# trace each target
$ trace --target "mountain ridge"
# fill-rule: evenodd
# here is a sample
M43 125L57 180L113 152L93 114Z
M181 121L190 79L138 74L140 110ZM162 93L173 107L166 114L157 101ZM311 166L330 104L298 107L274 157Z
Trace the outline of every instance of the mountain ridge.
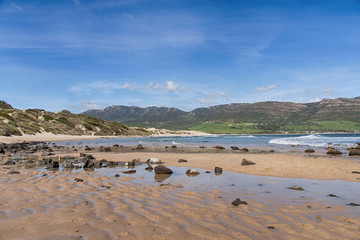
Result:
M151 107L143 108L134 106L114 105L107 107L102 110L89 110L82 113L101 118L105 120L120 121L131 126L152 127L174 129L190 129L199 124L210 121L237 122L246 122L268 126L272 125L278 130L290 123L297 123L301 124L311 121L351 121L359 124L360 114L360 97L348 98L341 98L330 99L326 98L318 102L306 103L282 102L273 101L250 103L234 103L198 108L188 112L176 108L158 107Z

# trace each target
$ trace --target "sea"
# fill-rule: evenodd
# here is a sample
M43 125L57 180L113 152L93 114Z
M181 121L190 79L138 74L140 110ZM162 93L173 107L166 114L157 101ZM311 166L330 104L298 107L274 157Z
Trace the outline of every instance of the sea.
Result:
M66 141L58 142L57 145L74 146L83 146L87 145L92 146L111 146L115 144L126 146L134 146L141 144L144 146L170 146L175 145L178 147L197 147L202 146L209 147L219 145L225 147L235 146L242 147L264 149L287 149L291 146L299 148L307 148L322 149L331 146L339 150L357 146L356 143L360 143L360 133L355 134L325 134L283 135L215 135L193 136L170 136L124 138L94 139L84 140Z

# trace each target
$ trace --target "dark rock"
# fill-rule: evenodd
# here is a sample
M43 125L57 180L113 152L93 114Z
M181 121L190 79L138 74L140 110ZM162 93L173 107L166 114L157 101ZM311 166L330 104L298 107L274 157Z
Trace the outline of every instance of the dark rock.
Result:
M294 185L294 186L289 187L289 189L300 191L304 191L304 189L302 187Z
M84 153L80 153L80 157L84 157L89 154Z
M267 228L272 230L276 228L273 226L268 226Z
M113 147L115 148L119 148L119 145L118 144L114 144Z
M275 152L275 150L271 150L268 152L273 153Z
M119 174L115 174L115 178L116 176L117 178L121 176Z
M5 162L4 165L15 165L16 163L16 162L12 160L9 160Z
M61 159L59 160L72 160L76 158L73 156L64 156L59 158Z
M243 159L241 163L242 166L255 165L255 164L256 163L249 160Z
M213 148L217 149L226 149L223 147L218 145Z
M129 170L127 171L122 171L122 173L127 174L135 174L136 172L136 170Z
M95 163L93 159L89 159L85 161L83 168L91 168L95 166Z
M360 171L352 171L352 174L360 174Z
M310 148L308 149L307 150L306 148L305 153L313 153L316 151L314 149Z
M84 180L80 178L75 178L74 180L77 182L84 182Z
M199 148L205 148L205 146L199 146Z
M360 149L356 148L353 148L349 150L349 156L356 155L360 155Z
M144 145L138 144L136 148L134 149L139 150L143 150L146 149L142 146Z
M85 151L91 151L93 149L87 146L85 147Z
M209 174L210 173L212 172L210 171L205 171L205 173Z
M222 174L223 170L223 169L219 167L215 167L214 171L216 175L217 174Z
M107 185L103 185L100 187L110 189L112 187Z
M343 153L341 151L334 149L329 149L327 152L328 155L340 155Z
M232 205L236 206L243 205L247 205L247 202L246 201L242 201L240 198L236 198L232 203Z
M20 174L20 172L18 171L12 170L14 171L10 171L9 174Z
M330 194L327 196L332 197L338 197L334 194Z
M177 146L176 145L172 145L171 148L177 148Z
M5 154L5 150L1 148L0 149L0 154Z
M249 152L249 149L247 148L244 148L240 149L240 152Z
M196 169L188 169L186 172L187 175L190 176L196 176L200 174Z
M56 161L50 161L52 162L47 164L48 168L59 168L59 163Z
M233 150L240 150L239 147L235 146L234 146L229 147Z
M360 206L360 204L354 203L348 203L350 204L346 204L353 207Z
M187 160L183 159L179 159L178 162L179 163L187 162Z
M160 165L156 166L154 170L155 170L155 174L172 174L173 172L172 170L168 168L163 165Z

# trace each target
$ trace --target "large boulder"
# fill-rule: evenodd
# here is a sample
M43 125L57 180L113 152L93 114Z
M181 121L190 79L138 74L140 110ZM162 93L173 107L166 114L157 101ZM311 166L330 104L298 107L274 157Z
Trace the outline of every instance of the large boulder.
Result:
M350 149L349 150L349 156L354 155L360 155L360 149L358 148L352 148Z
M83 168L91 168L95 166L95 162L94 159L87 159L84 164Z
M62 164L64 168L74 168L74 166L73 162L69 160L65 160Z
M146 161L146 163L153 164L162 164L163 163L160 159L153 157L151 158Z
M186 172L187 175L190 176L196 176L200 174L196 169L188 169Z
M172 170L163 165L159 165L154 168L155 174L172 174L173 172Z
M331 148L327 151L328 156L329 155L340 155L343 153L341 151Z

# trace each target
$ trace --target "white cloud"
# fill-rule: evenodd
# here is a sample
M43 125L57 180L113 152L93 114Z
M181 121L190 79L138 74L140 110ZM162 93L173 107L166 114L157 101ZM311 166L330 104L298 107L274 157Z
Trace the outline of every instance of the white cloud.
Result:
M181 84L175 83L172 81L167 81L166 84L166 90L170 92L177 91L179 89L180 85Z
M84 83L79 83L70 87L69 90L69 91L74 92L78 94L88 94L92 91L100 91L106 93L111 93L115 90L123 89L123 86L125 85L121 85L117 82L99 81L92 81L94 82Z
M131 84L127 82L124 84L123 84L121 88L123 89L130 90L137 90L138 88L139 87L135 84Z
M307 101L308 103L317 102L321 101L321 99L317 97L318 98L312 99L311 99Z
M147 86L146 88L152 90L156 90L160 91L164 90L170 92L180 91L185 92L189 92L189 89L181 89L179 83L175 83L174 81L166 81L166 83L164 84L158 83L154 83L150 82Z
M255 92L256 90L256 92L260 92L262 93L270 91L276 88L276 85L271 85L266 87L262 87L256 88Z
M94 109L101 109L109 105L106 103L101 101L89 100L85 100L83 101L82 101L78 104L71 104L68 106L77 112L83 112L87 110Z

